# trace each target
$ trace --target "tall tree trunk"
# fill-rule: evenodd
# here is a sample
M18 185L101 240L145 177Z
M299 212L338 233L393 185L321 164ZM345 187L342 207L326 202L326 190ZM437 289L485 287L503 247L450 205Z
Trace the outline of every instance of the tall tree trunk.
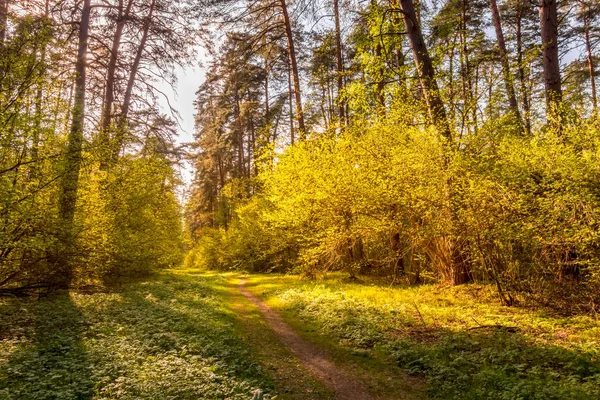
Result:
M40 52L40 61L39 61L41 68L39 73L40 81L37 88L35 100L35 113L32 146L31 153L32 159L36 160L38 159L40 136L42 126L43 112L42 108L43 96L43 86L41 83L45 70L47 45L45 42ZM46 0L45 5L44 17L47 18L49 13L49 0ZM37 176L39 166L36 162L33 168Z
M496 0L490 0L490 6L497 39L498 46L500 54L505 85L509 102L510 109L520 125L521 123L521 118L513 82L505 40L502 28L500 12L499 11Z
M294 123L293 98L291 65L289 58L288 59L288 94L289 92L288 98L290 122L290 139L292 146L295 140Z
M143 27L142 35L130 72L126 89L121 108L121 112L119 116L119 124L118 122L115 144L112 153L112 163L116 162L124 145L125 136L128 126L127 121L132 99L133 90L143 53L145 49L152 21L154 11L156 4L156 0L152 0L148 15L145 19Z
M398 81L401 86L404 90L408 90L407 81L406 75L404 69L406 60L403 48L403 36L401 36L400 43L394 50L395 59L398 77ZM390 0L389 5L392 9L394 11L392 15L392 20L395 25L400 25L400 20L399 13L395 11L400 9L399 2L398 0Z
M345 122L345 108L343 100L341 98L341 94L343 90L343 77L344 69L342 52L341 31L340 21L339 4L339 0L334 0L334 8L335 30L336 56L337 78L337 103L339 110L339 114L340 126L343 126Z
M266 56L264 60L265 64L265 88L264 92L265 96L265 114L264 118L265 122L265 126L267 130L266 135L267 139L267 143L269 142L270 134L270 108L269 101L270 103L269 92L269 74L270 74L268 62L268 58Z
M464 116L467 132L471 132L471 125L476 133L477 130L477 105L475 101L475 94L473 93L472 82L472 75L470 57L469 41L467 35L467 16L468 0L461 0L461 28L460 32L461 46L461 71L464 101L465 105L464 112ZM473 125L469 124L470 120L473 120Z
M55 258L56 264L56 278L54 283L60 287L69 287L72 280L72 270L71 261L66 252L70 251L74 243L74 220L79 182L79 173L81 167L85 112L86 78L86 68L91 7L91 0L84 0L79 30L78 52L76 68L75 93L71 127L68 137L67 149L64 162L64 167L59 196L59 235L61 248Z
M293 77L296 111L296 116L298 123L299 137L301 140L305 138L306 132L302 104L300 82L296 56L293 34L290 20L287 8L286 0L280 0L281 7L283 15L288 45L288 49Z
M101 159L101 168L104 169L107 167L110 157L109 149L110 135L109 131L112 120L112 112L115 99L114 94L114 89L119 50L121 43L123 30L129 17L130 11L133 4L133 0L128 0L125 10L123 10L123 0L119 0L118 14L111 50L110 57L107 69L105 94L101 118L100 139L100 146L104 146L108 147L103 152Z
M524 8L521 0L520 0L517 6L516 23L516 32L517 60L519 76L521 94L524 114L523 118L526 132L529 136L531 133L531 116L530 111L529 96L525 74L525 69L523 57L522 30L522 19Z
M593 57L591 48L590 31L588 16L584 16L584 31L586 47L587 55L588 66L590 78L592 95L593 112L594 116L598 111L597 98L595 76L595 71Z
M450 127L447 118L445 109L439 91L432 62L425 44L412 0L400 0L402 12L417 69L428 108L430 117L434 125L439 129L441 134L449 140L452 138Z
M558 122L558 115L560 104L562 100L562 91L559 59L558 44L558 27L557 0L539 0L539 9L541 33L543 66L547 107L547 115L550 122Z
M4 43L6 38L7 24L8 20L9 0L0 0L0 44Z
M234 117L237 124L236 142L237 146L238 168L238 177L240 178L244 177L245 173L244 148L244 128L243 128L241 111L240 100L237 87L237 82L235 82L236 87L235 96Z

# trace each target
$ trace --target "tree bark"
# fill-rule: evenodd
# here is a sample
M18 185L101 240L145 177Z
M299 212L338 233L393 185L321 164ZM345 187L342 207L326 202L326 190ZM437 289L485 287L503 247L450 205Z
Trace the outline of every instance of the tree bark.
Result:
M294 123L293 98L292 82L291 63L288 57L288 94L289 92L288 99L289 108L290 124L290 135L291 145L293 145L295 141Z
M339 9L339 0L334 0L334 8L335 30L336 56L337 78L337 103L339 110L339 114L340 126L343 126L345 122L345 108L343 100L341 98L341 94L343 90L343 77L344 69L342 52L341 31Z
M32 159L37 160L39 155L40 132L42 127L43 112L42 108L43 96L43 84L38 83L35 100L35 114L31 153ZM39 73L41 79L45 72L45 68L47 47L47 43L45 43L40 51L40 64L41 68ZM45 5L44 17L47 18L49 13L49 0L46 0ZM33 168L37 176L39 166L36 164Z
M521 118L513 82L505 40L502 28L500 12L499 11L496 0L490 0L490 6L494 25L496 33L497 41L500 53L502 67L505 85L509 102L509 107L517 121L521 124Z
M586 47L589 73L590 77L592 97L593 111L593 115L597 114L598 110L597 99L596 87L595 76L595 71L592 52L591 48L590 31L589 21L587 16L584 16L584 31Z
M562 90L558 46L558 27L557 0L539 0L539 9L541 34L543 65L548 120L557 122L559 107L562 100Z
M303 112L301 94L300 82L296 56L293 34L291 27L291 23L287 9L286 0L280 0L281 7L283 15L286 32L290 62L293 76L294 90L296 110L296 118L298 122L299 137L301 140L305 138L306 132Z
M130 13L131 8L133 4L133 0L128 0L125 10L123 10L123 0L119 0L118 16L115 29L107 71L105 94L101 118L100 141L100 146L107 146L110 141L110 127L112 120L112 112L115 99L114 94L114 88L119 50L121 44L123 31ZM111 154L103 154L101 161L101 168L105 169Z
M3 44L5 42L7 29L8 17L9 4L9 0L0 0L0 44Z
M520 0L517 6L516 23L516 32L517 60L521 93L523 108L523 118L526 132L529 136L531 133L531 120L530 109L529 94L527 88L527 83L525 77L525 67L523 63L522 25L522 19L524 7Z
M449 140L451 140L452 136L445 109L439 91L432 62L425 44L412 0L400 0L402 12L417 69L423 90L430 117L434 125L439 129L441 134Z
M117 161L120 153L124 145L126 131L128 127L127 121L132 99L133 89L136 79L139 67L146 45L153 16L154 11L156 4L156 0L152 0L148 15L145 20L143 27L142 36L130 72L126 89L121 108L121 112L119 116L119 124L118 122L115 144L112 153L112 160L114 164Z
M64 167L59 196L59 235L61 248L55 258L56 270L56 279L54 283L60 287L69 287L72 279L72 266L69 258L66 254L72 247L74 243L74 220L79 182L79 175L81 166L85 113L86 75L86 68L91 7L91 0L84 0L81 20L79 26L78 55L76 65L76 75L74 100L71 127L68 137L67 149L64 162Z

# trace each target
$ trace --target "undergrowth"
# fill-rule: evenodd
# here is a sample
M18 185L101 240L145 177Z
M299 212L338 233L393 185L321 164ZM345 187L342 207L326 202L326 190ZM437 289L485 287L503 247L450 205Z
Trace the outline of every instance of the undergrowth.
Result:
M0 399L249 399L257 388L269 391L271 384L242 342L229 313L224 307L223 295L213 281L221 278L215 276L189 277L166 274L161 279L126 285L121 292L89 295L73 294L39 300L0 300Z
M454 399L600 399L600 322L589 317L566 317L552 314L546 310L498 306L491 287L475 285L456 287L443 287L432 285L401 287L345 283L337 276L320 281L304 281L295 277L255 276L249 283L275 306L301 319L302 323L314 325L322 336L336 338L340 343L362 352L378 352L395 359L399 367L409 373L426 377L429 396L435 398Z

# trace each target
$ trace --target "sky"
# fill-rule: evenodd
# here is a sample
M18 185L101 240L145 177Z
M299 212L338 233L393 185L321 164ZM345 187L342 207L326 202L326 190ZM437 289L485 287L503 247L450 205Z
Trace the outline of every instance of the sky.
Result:
M205 73L203 68L199 67L177 67L175 72L178 79L177 85L174 88L162 81L158 86L162 92L168 95L171 106L179 112L179 122L178 135L176 139L177 144L189 143L193 141L195 108L194 110L195 93L203 82L205 78ZM192 176L192 168L187 161L181 166L181 175L187 188L191 182ZM162 98L158 102L165 113L170 115L166 99Z

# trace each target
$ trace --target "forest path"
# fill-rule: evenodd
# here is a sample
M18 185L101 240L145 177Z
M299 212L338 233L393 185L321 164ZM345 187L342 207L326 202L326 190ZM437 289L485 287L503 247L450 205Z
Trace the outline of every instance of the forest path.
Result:
M359 379L353 375L335 365L324 353L319 347L306 341L297 334L290 326L286 324L281 316L247 289L245 286L246 280L242 279L238 284L238 288L245 298L256 306L260 311L268 325L295 356L299 360L303 367L310 371L320 380L335 393L335 398L341 400L368 400L373 399Z

